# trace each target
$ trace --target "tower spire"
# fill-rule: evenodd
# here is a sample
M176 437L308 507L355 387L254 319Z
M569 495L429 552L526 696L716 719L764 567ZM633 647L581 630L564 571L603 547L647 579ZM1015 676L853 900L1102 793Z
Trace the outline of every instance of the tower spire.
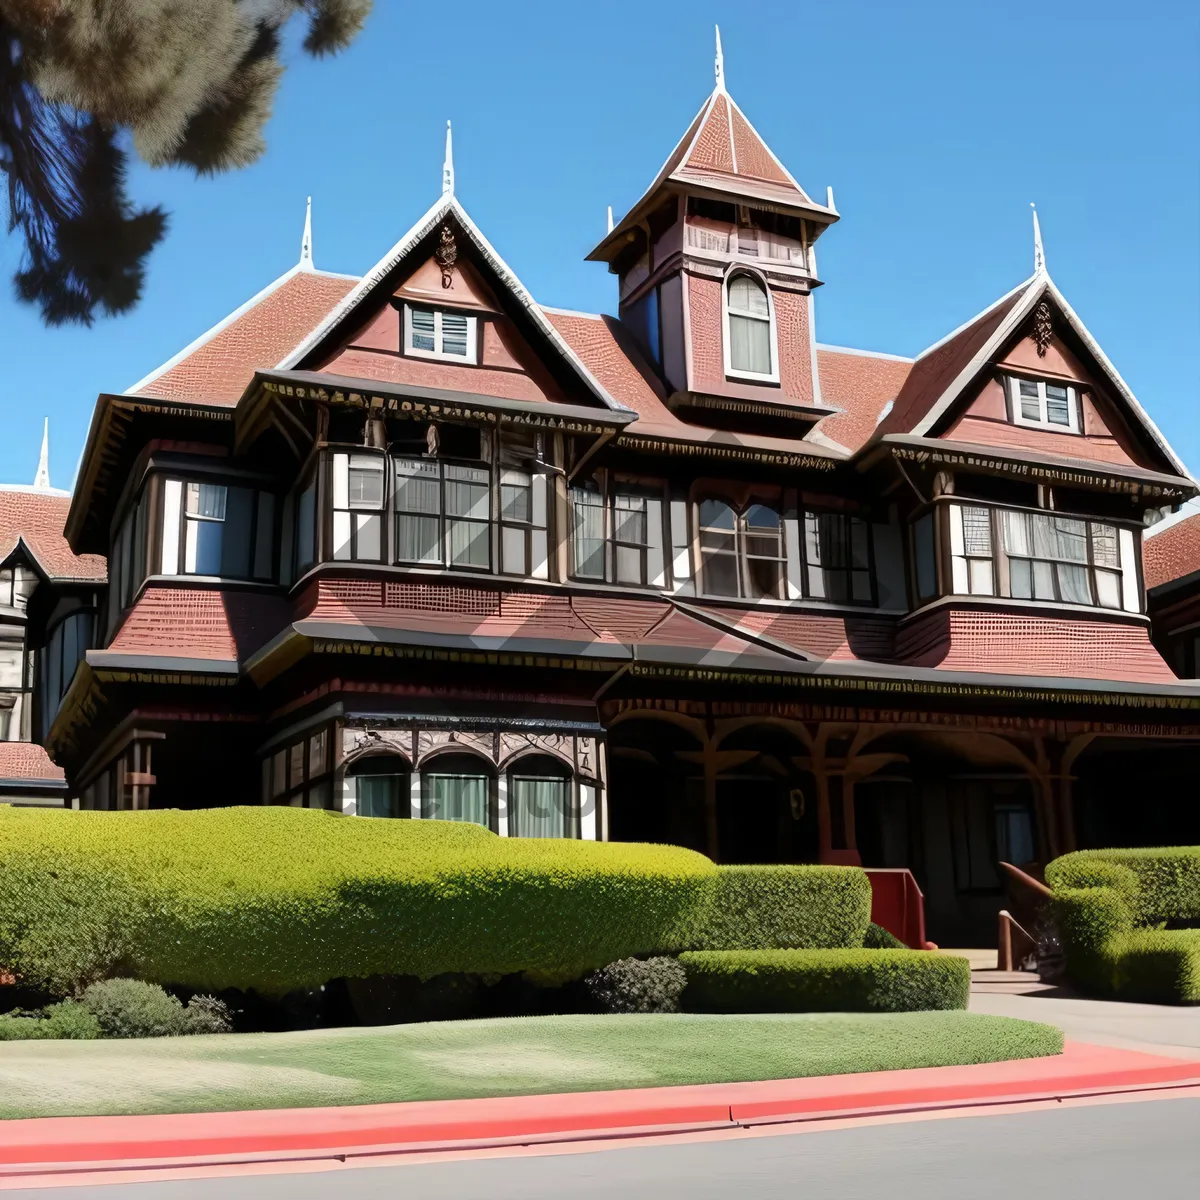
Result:
M1046 274L1046 262L1039 220L1035 204L1031 202L1030 206L1032 211L1034 246L1034 260L1035 274Z
M448 119L446 126L445 153L444 157L442 187L443 195L453 195L455 188L455 177L453 161L452 134L451 123Z
M614 229L614 220L612 207L610 204L607 208L607 232L612 233Z
M299 268L304 271L314 271L314 265L312 249L311 196L308 196L306 206L306 214L302 239Z
M44 421L44 427L38 466L34 482L34 488L50 488L50 480L48 460L48 416Z
M715 26L715 76L716 88L720 91L725 91L725 82L724 59L719 26Z

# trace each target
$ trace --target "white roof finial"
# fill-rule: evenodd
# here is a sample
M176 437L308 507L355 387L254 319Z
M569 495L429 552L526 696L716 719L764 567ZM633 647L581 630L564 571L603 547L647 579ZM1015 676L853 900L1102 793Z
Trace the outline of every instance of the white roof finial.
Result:
M50 488L50 480L48 460L48 416L44 421L44 427L39 462L34 482L34 488Z
M299 264L300 271L310 271L314 270L312 247L311 196L307 198L306 212Z
M836 213L837 211L834 200L834 193L831 185L827 185L827 198L826 207L831 211Z
M607 208L607 232L611 234L614 229L614 223L613 210L610 204Z
M715 40L716 44L715 67L715 77L717 90L725 91L725 82L724 61L719 26L715 26Z
M453 195L455 188L455 178L453 158L451 123L448 119L446 127L445 154L443 168L442 195Z
M1035 274L1046 274L1046 262L1039 220L1035 204L1031 202L1033 218L1034 250L1034 260Z

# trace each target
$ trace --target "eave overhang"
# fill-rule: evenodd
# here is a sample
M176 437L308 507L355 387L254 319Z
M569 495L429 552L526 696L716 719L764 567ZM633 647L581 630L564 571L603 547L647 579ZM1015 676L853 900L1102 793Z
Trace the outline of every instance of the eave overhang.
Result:
M1200 493L1200 487L1189 477L1161 473L1134 466L1094 462L1046 453L1003 447L987 446L908 434L886 434L872 439L854 457L857 471L864 472L886 459L1007 477L1048 484L1128 494L1140 499L1179 503Z
M590 435L617 432L637 420L637 413L626 409L617 410L591 406L500 398L477 393L380 382L313 371L291 370L258 371L237 405L235 451L240 453L262 431L274 406L297 400L376 411L380 414L426 420L456 420L503 426L516 426Z

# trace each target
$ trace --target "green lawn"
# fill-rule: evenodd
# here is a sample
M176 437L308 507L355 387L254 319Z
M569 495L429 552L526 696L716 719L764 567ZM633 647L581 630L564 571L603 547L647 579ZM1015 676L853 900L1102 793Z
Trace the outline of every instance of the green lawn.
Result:
M511 1095L826 1075L912 1067L979 1063L1059 1053L1063 1035L1055 1028L1023 1021L954 1011L895 1014L785 1014L742 1016L569 1016L447 1022L261 1035L229 1035L136 1041L0 1042L0 1117L212 1111Z

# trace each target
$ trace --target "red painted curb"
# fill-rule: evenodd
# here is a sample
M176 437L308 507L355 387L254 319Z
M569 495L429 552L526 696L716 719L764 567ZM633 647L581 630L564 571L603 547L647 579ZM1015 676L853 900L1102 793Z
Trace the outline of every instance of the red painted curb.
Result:
M124 1162L184 1164L198 1160L327 1157L388 1149L398 1152L607 1136L643 1134L893 1111L1032 1100L1129 1090L1200 1080L1200 1062L1069 1042L1063 1055L983 1065L916 1069L801 1079L548 1095L338 1107L172 1115L41 1118L0 1122L0 1178L27 1174L34 1164L47 1172L68 1167L110 1170Z

